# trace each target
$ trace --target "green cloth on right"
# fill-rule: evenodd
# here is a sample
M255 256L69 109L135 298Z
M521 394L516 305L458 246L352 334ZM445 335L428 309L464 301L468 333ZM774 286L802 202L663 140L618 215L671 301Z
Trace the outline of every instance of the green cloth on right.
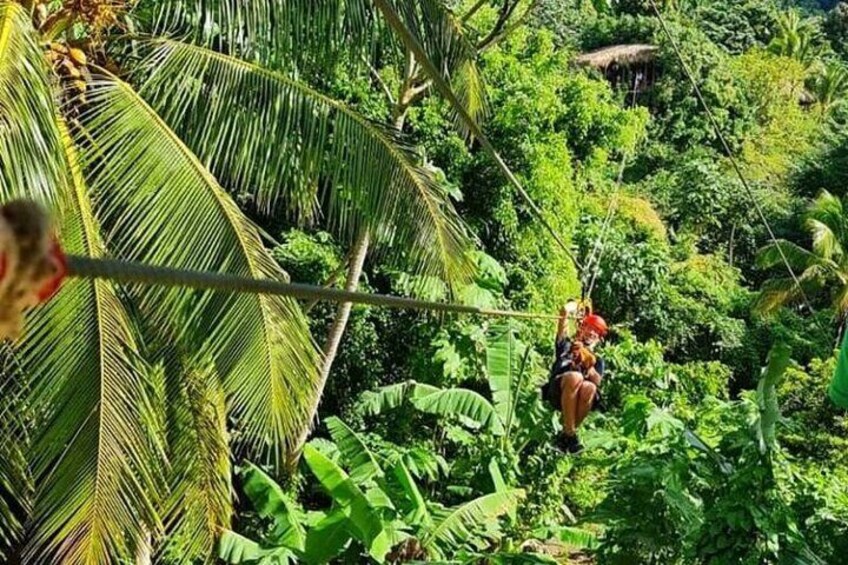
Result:
M848 409L848 332L846 330L838 358L836 370L831 384L829 388L829 395L832 401L837 405L842 408Z

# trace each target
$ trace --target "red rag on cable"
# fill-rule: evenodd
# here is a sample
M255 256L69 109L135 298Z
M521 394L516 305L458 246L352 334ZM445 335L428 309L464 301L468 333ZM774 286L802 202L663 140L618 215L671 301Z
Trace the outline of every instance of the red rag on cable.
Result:
M67 260L57 240L53 238L51 243L50 258L56 268L56 274L42 286L37 295L39 302L45 302L54 296L61 286L63 281L67 274Z

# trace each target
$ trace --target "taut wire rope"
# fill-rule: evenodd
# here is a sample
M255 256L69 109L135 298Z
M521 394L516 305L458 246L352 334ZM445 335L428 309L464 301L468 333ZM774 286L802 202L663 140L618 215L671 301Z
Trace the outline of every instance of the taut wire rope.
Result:
M624 174L626 170L629 155L625 151L622 156L614 189L600 232L584 267L584 271L581 277L582 294L583 300L591 303L592 294L600 271L600 267L606 245L606 236L617 211L620 192L623 182ZM631 108L635 106L638 84L638 75L634 81L631 103Z
M283 296L303 300L316 300L343 303L347 302L389 308L419 310L493 317L550 320L556 320L559 316L552 315L484 308L466 305L428 301L389 295L355 292L298 283L290 283L269 279L256 279L227 274L182 270L113 259L99 259L70 255L67 259L68 276L75 278L110 280L117 283L182 287L203 290Z
M668 26L655 0L648 0L650 5L682 68L684 73L691 84L713 130L733 168L754 207L757 214L767 231L768 235L778 252L805 305L811 314L815 312L807 295L767 218L756 194L750 185L726 139L717 121L681 51L675 38Z
M453 91L449 84L432 62L418 40L410 32L403 23L394 8L385 0L372 0L409 51L413 53L418 63L424 70L435 87L445 98L461 118L473 136L496 163L498 167L524 201L534 216L539 220L562 250L579 270L581 266L580 262L553 226L547 221L542 210L535 202L509 168L482 130L476 120L472 117Z

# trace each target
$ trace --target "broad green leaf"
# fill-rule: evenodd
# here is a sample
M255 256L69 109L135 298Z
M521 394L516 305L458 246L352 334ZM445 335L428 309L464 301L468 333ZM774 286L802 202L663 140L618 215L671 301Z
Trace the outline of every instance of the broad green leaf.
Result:
M505 433L504 427L491 403L478 393L469 389L452 389L440 390L413 400L413 405L419 410L426 413L447 417L465 418L467 423L477 427L488 429L492 434L499 436Z
M598 546L598 541L596 535L591 532L578 528L564 526L555 530L556 539L576 549L596 549Z
M15 2L1 1L0 6L0 103L2 122L0 129L0 199L5 201L13 197L26 196L45 203L57 203L66 182L66 165L61 135L55 119L59 107L54 99L47 61L44 57L30 18L21 5Z
M262 245L257 231L204 167L162 120L127 84L109 75L94 75L87 92L88 102L80 118L81 126L77 136L86 152L86 171L92 180L92 191L100 196L99 214L109 230L110 248L119 258L175 268L281 280L286 278ZM240 425L240 436L246 445L277 463L308 424L309 411L317 391L317 351L310 339L306 322L295 301L269 296L200 292L177 288L134 288L133 293L152 326L169 330L185 348L212 355L226 390L229 413Z
M336 417L330 417L325 422L333 440L338 447L350 472L351 479L357 484L361 484L373 478L383 476L383 472L374 456L357 434L340 419Z
M302 558L308 563L322 565L329 562L340 554L352 539L352 535L348 524L349 520L343 511L337 510L326 516L309 529L306 540L306 548Z
M32 379L31 403L39 417L35 427L30 462L36 486L29 543L25 559L50 558L57 562L106 562L116 556L129 556L134 544L149 532L156 533L162 528L154 508L156 494L163 491L158 458L150 446L154 443L141 419L149 400L144 383L144 372L127 312L109 281L69 280L60 293L31 316L22 348L23 363ZM69 209L59 227L66 252L98 257L104 254L99 225L91 209L88 190L80 170L77 151L62 120L57 120L55 127L66 133L62 137L69 193L62 200Z
M410 380L404 382L386 386L374 391L367 391L363 393L356 407L366 415L375 416L397 408L410 401L442 390L436 387L415 382Z
M427 526L431 523L431 518L425 501L413 477L401 458L398 458L392 468L393 475L402 489L406 498L409 503L410 510L406 518L409 523Z
M513 333L510 323L496 324L491 330L486 351L486 363L489 386L491 390L494 407L502 423L508 428L513 399L517 391L512 390L514 386L513 377L513 359L515 346Z
M302 551L305 547L306 531L303 525L303 518L295 502L291 500L277 483L263 471L253 464L249 464L242 473L243 479L243 490L257 512L261 517L273 520L274 527L270 538L275 544Z
M764 453L774 448L777 442L776 435L776 425L780 417L780 410L777 389L791 363L791 349L787 344L778 342L770 351L767 364L763 371L758 384L756 397L760 413L758 424L757 433L760 445L760 450Z
M366 489L365 494L366 498L371 506L381 512L384 510L389 510L393 512L396 510L394 502L382 488L378 486L372 486Z
M259 544L231 530L225 530L221 536L218 549L218 557L229 564L272 565L287 565L298 562L294 553L285 547L271 548L264 548Z
M363 544L374 559L381 562L390 549L389 539L379 512L369 501L365 495L343 470L308 443L304 449L304 457L310 469L324 489L346 516L352 533Z
M421 538L422 545L433 557L440 558L469 543L492 523L515 507L524 496L524 491L518 489L505 492L486 495L452 509L447 512L443 519L436 523L432 529L428 529Z
M505 481L496 459L492 458L489 463L488 470L493 483L494 489L496 493L506 493L510 490ZM507 514L512 522L516 519L516 508L511 508Z

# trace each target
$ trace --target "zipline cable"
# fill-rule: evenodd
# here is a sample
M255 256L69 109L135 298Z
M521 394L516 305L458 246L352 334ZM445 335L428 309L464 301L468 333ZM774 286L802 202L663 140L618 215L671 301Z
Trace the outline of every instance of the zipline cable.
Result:
M118 283L183 287L203 290L283 296L303 300L315 300L342 303L347 302L382 307L509 318L548 320L558 320L560 316L484 308L448 303L425 301L396 296L355 292L296 283L289 283L268 279L256 279L220 273L181 270L113 259L100 259L69 255L67 259L68 277L107 280Z
M617 210L620 191L627 162L627 153L622 158L621 164L614 192L612 197L606 214L602 223L601 230L597 238L590 257L585 266L586 270L585 276L581 277L583 289L583 299L591 301L592 294L598 277L600 272L601 261L606 247L606 236L611 226Z
M811 313L816 313L810 301L776 236L755 193L749 183L733 153L716 119L684 57L674 36L669 29L663 16L654 0L648 0L651 7L678 60L700 103L735 172L753 204L757 214L765 227L772 242L776 248L786 268L798 290L805 305Z
M418 40L410 32L403 23L394 8L385 0L372 0L376 6L384 16L391 27L398 35L403 43L414 55L417 61L424 69L428 77L439 91L448 101L484 149L491 157L536 217L550 234L562 250L580 271L582 265L572 251L553 227L545 218L543 212L526 191L486 136L477 122L469 113L453 91L450 85L444 78L432 62Z
M606 236L611 226L617 210L620 192L622 186L629 156L626 151L622 157L612 197L609 204L607 212L602 223L601 230L596 240L591 253L584 267L584 272L581 278L582 293L583 299L590 302L595 285L600 272L600 266L606 246ZM630 108L635 107L638 84L638 77L634 82Z

